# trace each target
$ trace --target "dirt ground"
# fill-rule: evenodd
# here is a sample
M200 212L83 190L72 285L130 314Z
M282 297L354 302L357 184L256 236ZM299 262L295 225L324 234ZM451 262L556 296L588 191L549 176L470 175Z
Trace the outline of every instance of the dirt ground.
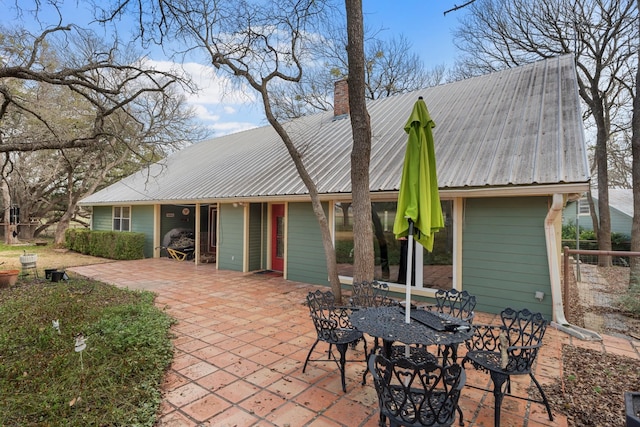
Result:
M568 321L573 324L604 334L626 338L640 340L640 318L633 317L621 311L617 305L618 300L627 294L629 283L629 269L625 267L612 267L604 268L590 265L581 266L580 283L577 282L575 274L569 275L570 282L569 291L569 299L565 306L565 314Z
M17 245L6 251L0 251L0 269L22 269L22 265L20 261L20 256L26 254L37 254L36 266L38 271L38 274L44 276L44 269L56 268L62 270L68 267L95 264L99 263L112 262L112 260L84 255L65 249L57 249L50 245L42 246L32 245ZM29 269L24 272L31 272Z
M569 427L587 426L602 427L623 427L625 423L624 391L640 392L640 360L602 353L598 351L565 346L563 350L564 376L545 389L554 410L567 415ZM598 333L640 340L640 320L623 314L615 306L616 299L626 293L628 285L628 269L623 267L599 268L583 268L582 282L586 281L588 274L592 274L593 284L585 288L576 283L575 276L570 275L569 299L565 312L568 321L576 325L594 330ZM592 292L590 304L585 304L585 292Z

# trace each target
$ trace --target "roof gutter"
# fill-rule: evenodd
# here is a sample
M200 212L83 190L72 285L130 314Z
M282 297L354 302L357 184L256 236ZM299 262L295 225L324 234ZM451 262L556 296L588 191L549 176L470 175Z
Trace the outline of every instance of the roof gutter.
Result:
M559 262L560 258L555 229L555 224L557 220L561 216L564 203L564 198L562 194L557 193L553 194L552 203L548 213L545 219L545 235L551 286L551 290L553 305L553 319L552 326L566 333L583 340L602 340L601 336L595 332L571 324L565 319L561 286Z

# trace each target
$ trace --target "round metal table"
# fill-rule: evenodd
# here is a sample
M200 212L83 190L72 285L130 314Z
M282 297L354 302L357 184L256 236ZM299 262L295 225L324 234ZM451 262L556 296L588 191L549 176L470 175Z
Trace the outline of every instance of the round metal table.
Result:
M414 344L427 346L436 345L443 349L443 360L448 361L448 352L451 352L451 360L455 362L457 358L457 345L473 337L473 330L468 322L443 314L421 310L424 312L441 319L443 328L446 326L448 330L439 330L419 321L420 317L416 309L412 310L411 322L406 324L404 308L399 306L390 307L375 307L358 309L353 311L350 317L351 324L358 330L371 336L381 338L384 343L384 349L385 355L389 355L393 342L400 342L406 344Z

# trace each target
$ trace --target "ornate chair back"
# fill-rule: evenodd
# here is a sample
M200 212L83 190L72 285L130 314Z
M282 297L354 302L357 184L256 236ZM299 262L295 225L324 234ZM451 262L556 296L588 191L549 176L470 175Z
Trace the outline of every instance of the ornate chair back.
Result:
M450 290L438 290L435 295L436 301L436 310L443 313L456 317L471 323L474 316L474 311L476 304L476 297L465 291L460 292L454 288Z
M548 322L544 318L541 313L535 313L525 309L518 311L508 308L501 312L501 317L508 342L508 350L509 362L505 370L509 372L520 372L525 373L529 372L541 346ZM501 347L499 351L503 351Z
M380 354L372 354L369 358L368 367L373 376L375 388L378 396L380 409L380 425L386 425L387 417L392 426L404 425L419 426L450 426L454 422L460 394L466 380L465 372L461 366L457 364L441 366L434 362L416 363L410 359L404 358L388 359Z
M307 301L309 308L311 317L315 327L317 334L319 340L332 344L349 343L360 338L362 334L354 330L349 318L349 310L344 307L336 307L335 302L335 297L331 291L322 291L318 290L307 295Z
M347 361L346 356L347 347L351 344L355 346L359 340L363 337L362 333L353 328L349 317L351 309L347 307L335 306L335 297L331 291L317 291L308 293L306 301L310 311L310 315L317 333L317 339L311 347L307 355L303 368L303 374L309 361L335 361L340 369L342 388L346 393L345 366ZM310 359L316 346L321 341L329 344L329 349L325 358ZM339 358L333 354L332 349L334 344L339 353ZM366 341L364 341L364 354L367 355L367 348Z
M398 302L388 297L389 289L387 284L374 281L369 282L365 281L360 283L353 283L353 294L351 298L351 304L356 307L376 307L397 305Z
M529 375L539 391L541 399L526 397L519 398L543 404L547 411L550 420L554 421L549 402L541 386L535 377L532 366L537 357L548 322L541 314L532 312L527 309L517 310L506 308L501 313L502 326L486 325L474 325L474 337L466 343L468 351L462 363L464 367L468 361L477 369L490 373L495 401L494 406L494 427L500 427L501 406L504 395L511 395L510 379L512 375Z

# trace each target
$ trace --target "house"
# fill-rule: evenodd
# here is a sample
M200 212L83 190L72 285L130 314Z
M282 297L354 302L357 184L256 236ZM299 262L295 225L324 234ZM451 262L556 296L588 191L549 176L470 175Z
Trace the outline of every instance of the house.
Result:
M446 229L437 234L434 253L417 254L425 269L418 269L412 294L418 298L432 297L437 287L464 289L478 296L477 311L498 312L507 306L538 311L564 324L559 267L562 211L567 199L588 190L590 179L573 57L563 56L474 78L368 102L372 131L370 183L377 261L375 277L388 282L393 292L404 293L405 286L397 275L402 244L391 233L407 135L402 129L418 96L423 96L435 123L434 134L438 176ZM217 268L248 272L270 270L281 272L287 280L326 285L328 281L320 233L306 190L281 140L270 125L197 143L82 200L81 205L92 208L92 229L140 231L147 236L146 256L157 257L165 254L159 247L169 245L173 237L190 233L195 242L197 262L203 254L215 254ZM351 242L350 181L351 125L343 94L334 100L335 110L303 117L285 124L317 185L332 228L342 281L350 283ZM343 93L343 82L337 82L337 94Z
M612 189L610 188L608 192L609 200L609 206L611 225L611 232L618 233L631 237L633 214L633 189ZM578 224L581 229L589 230L593 230L593 225L590 207L586 196L584 196L575 201L567 203L563 216L563 225ZM592 194L596 212L598 216L598 194L596 189L593 189Z

